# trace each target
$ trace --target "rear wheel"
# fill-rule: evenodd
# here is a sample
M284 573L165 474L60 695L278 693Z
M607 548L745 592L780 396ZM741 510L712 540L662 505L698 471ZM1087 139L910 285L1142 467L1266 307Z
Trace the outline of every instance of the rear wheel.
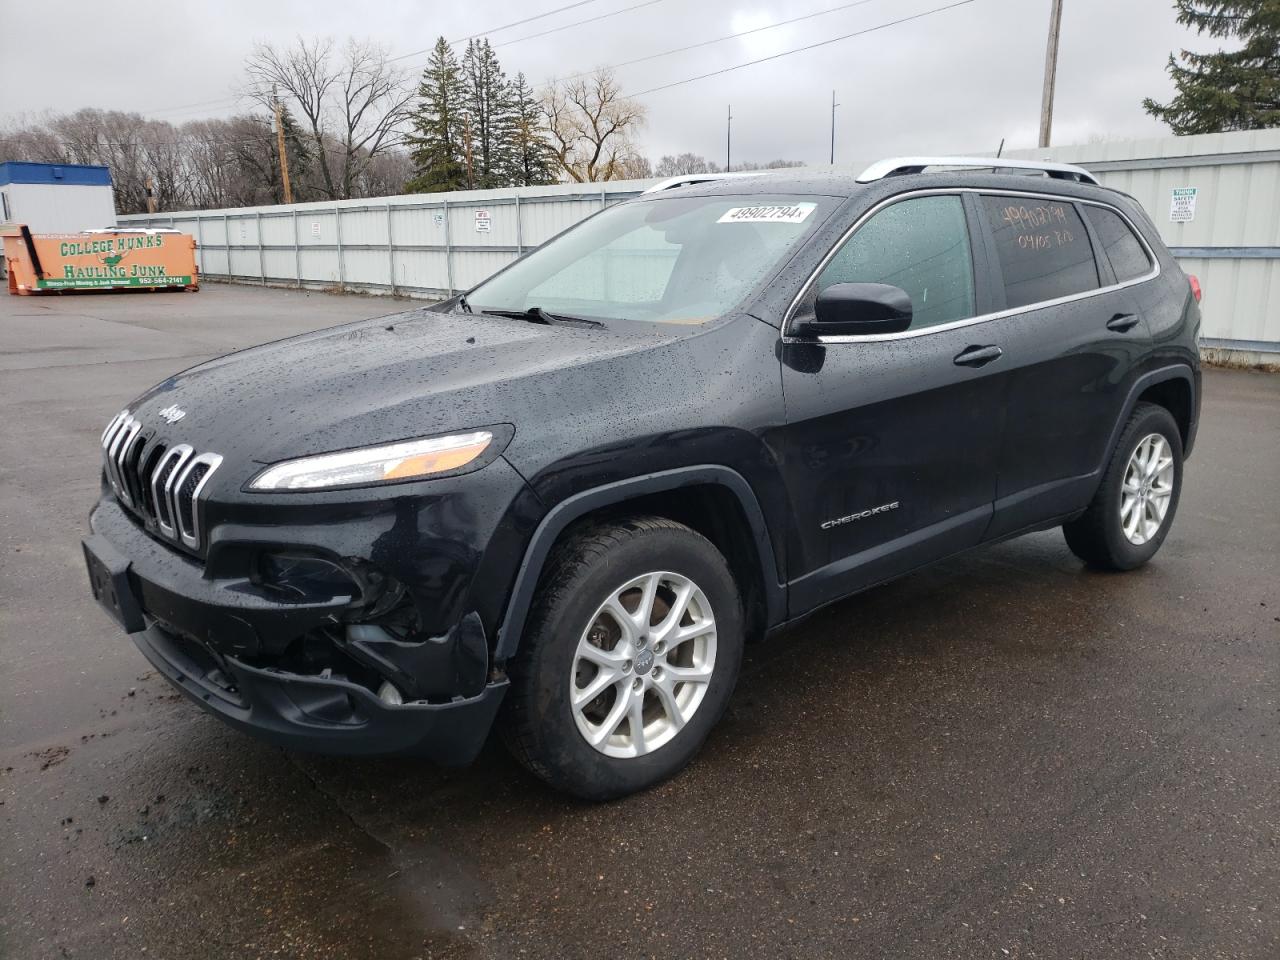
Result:
M1180 494L1183 466L1181 435L1171 414L1164 408L1150 403L1137 404L1122 433L1095 498L1082 516L1062 526L1069 549L1088 564L1104 569L1129 570L1146 563L1159 549L1172 524Z
M520 651L508 666L512 684L501 724L505 741L522 764L553 786L589 799L608 799L646 788L674 774L690 760L726 707L741 663L743 635L741 606L737 588L722 556L709 541L687 527L662 518L642 518L587 530L559 547L547 569Z

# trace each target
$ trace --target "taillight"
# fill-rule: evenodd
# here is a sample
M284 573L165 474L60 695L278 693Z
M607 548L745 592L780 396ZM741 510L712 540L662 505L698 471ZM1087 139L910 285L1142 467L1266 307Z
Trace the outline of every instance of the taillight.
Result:
M1202 294L1202 288L1197 276L1189 273L1188 277L1191 291L1197 303L1201 302Z

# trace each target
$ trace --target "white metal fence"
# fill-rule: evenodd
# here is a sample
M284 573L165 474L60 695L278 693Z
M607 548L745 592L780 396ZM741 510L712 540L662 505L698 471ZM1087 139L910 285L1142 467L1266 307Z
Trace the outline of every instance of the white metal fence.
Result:
M411 195L374 199L120 217L121 223L133 226L171 226L196 237L198 264L202 276L244 281L438 297L471 287L523 253L607 205L638 195L647 182L579 184L532 188Z
M1133 195L1152 217L1164 240L1185 270L1198 276L1204 288L1202 346L1246 362L1280 362L1280 129L1131 141L1110 141L1051 149L1054 159L1086 166L1106 185ZM1044 157L1046 150L1011 151L1019 157ZM1174 191L1180 192L1180 209L1174 210Z
M201 275L242 281L439 297L473 286L524 252L605 206L637 195L651 180L402 196L376 199L119 217L127 225L170 226L196 236ZM1247 360L1280 357L1280 131L1273 130L1137 141L1114 141L1008 153L1021 158L1049 157L1086 166L1106 184L1134 195L1149 212L1176 257L1203 281L1204 344ZM1188 190L1177 213L1171 209L1174 190Z

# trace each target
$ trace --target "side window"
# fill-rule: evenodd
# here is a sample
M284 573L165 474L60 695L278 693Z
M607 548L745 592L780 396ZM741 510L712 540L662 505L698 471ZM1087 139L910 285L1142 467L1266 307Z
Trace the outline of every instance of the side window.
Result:
M1084 292L1099 287L1099 277L1087 232L1071 202L1006 196L983 196L981 200L993 232L996 253L1003 275L1007 307L1014 308Z
M1118 282L1123 282L1137 278L1149 272L1153 266L1145 249L1128 224L1115 212L1102 207L1085 205L1084 209L1116 276Z
M818 292L833 284L848 282L877 282L900 287L910 296L913 307L912 330L964 319L975 315L974 277L966 218L959 196L930 196L904 200L887 207L862 225L824 268L817 281Z

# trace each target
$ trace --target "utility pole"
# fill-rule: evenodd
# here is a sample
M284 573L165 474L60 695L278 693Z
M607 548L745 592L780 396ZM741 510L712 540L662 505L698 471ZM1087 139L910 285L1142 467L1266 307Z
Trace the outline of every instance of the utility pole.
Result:
M147 209L148 213L153 214L158 211L158 203L155 193L153 177L147 176L144 183Z
M284 204L292 204L293 199L283 123L283 108L275 88L273 86L273 100L278 149L283 191Z
M1051 13L1045 61L1045 72L1040 123L1039 147L1044 148L1050 146L1059 39L1063 0L1051 0Z
M726 159L725 172L731 172L731 135L732 113L731 105L729 105L727 117L726 140Z
M836 91L832 89L831 112L830 164L834 166L835 123L836 109L839 104L836 101Z

